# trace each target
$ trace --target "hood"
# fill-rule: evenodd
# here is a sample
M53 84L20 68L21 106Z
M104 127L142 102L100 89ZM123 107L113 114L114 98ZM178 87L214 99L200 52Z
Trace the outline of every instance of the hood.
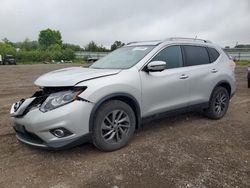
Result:
M43 87L56 87L73 86L80 82L96 78L101 77L118 74L121 70L111 69L95 69L79 67L71 67L73 68L69 68L61 69L47 73L41 76L35 81L35 85L37 85Z

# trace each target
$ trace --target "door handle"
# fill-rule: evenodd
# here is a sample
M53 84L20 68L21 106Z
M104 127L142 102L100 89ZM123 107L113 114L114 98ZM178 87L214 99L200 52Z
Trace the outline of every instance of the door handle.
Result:
M215 69L213 69L212 68L211 73L217 73L219 71Z
M187 75L183 74L178 78L183 79L187 79L189 77Z

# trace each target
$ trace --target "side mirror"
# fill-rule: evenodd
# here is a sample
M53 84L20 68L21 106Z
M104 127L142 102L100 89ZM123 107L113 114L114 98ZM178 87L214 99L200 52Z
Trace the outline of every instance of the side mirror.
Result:
M166 62L162 61L153 61L149 63L148 64L146 70L149 72L158 72L162 71L166 69Z

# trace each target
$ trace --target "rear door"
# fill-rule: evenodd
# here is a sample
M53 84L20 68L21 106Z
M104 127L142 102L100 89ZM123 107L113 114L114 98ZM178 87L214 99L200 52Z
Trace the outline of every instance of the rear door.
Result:
M215 84L214 81L217 80L216 78L218 74L218 70L216 70L215 64L210 62L212 61L211 60L209 56L209 52L207 47L191 45L183 45L182 48L183 48L185 63L186 70L189 72L189 99L188 106L193 105L200 104L208 102L210 97L211 91L211 87Z

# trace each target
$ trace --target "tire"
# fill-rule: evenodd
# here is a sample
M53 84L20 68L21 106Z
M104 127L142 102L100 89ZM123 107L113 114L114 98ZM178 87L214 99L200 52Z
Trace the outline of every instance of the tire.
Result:
M216 88L215 88L210 99L209 103L209 107L205 110L205 114L208 118L213 119L215 120L220 119L226 114L229 104L230 99L228 91L224 87L220 87L220 86Z
M112 100L107 102L106 102L98 109L94 120L94 124L92 134L92 140L94 145L99 149L103 151L112 151L117 150L127 145L129 141L132 137L134 133L136 124L136 119L135 114L131 107L127 104L121 101L117 100Z

